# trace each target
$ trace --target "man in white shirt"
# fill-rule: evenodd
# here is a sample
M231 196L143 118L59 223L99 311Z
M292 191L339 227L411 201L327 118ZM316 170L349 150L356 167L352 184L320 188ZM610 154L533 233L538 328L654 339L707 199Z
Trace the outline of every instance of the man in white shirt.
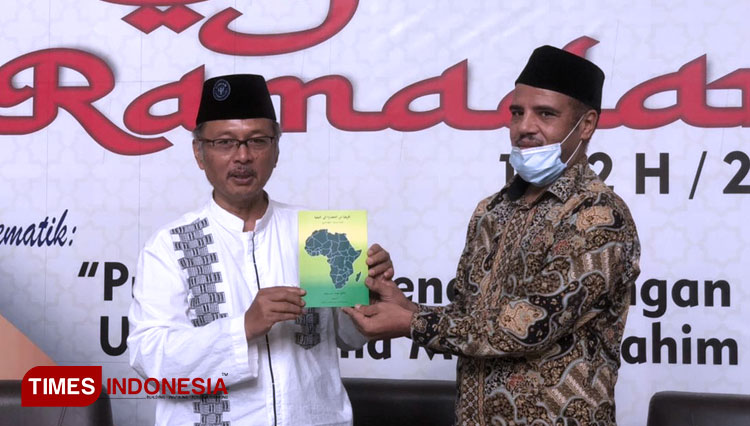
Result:
M156 424L203 425L351 425L351 406L340 378L337 347L348 350L360 347L367 340L353 328L350 318L336 309L304 309L303 290L298 287L297 208L271 200L263 189L278 160L280 131L264 78L256 75L228 75L205 81L194 132L193 147L196 161L215 190L207 205L163 227L147 242L139 258L133 303L129 312L130 332L128 339L131 364L142 377L223 380L228 394L204 394L191 399L164 398L157 401ZM368 253L369 275L390 278L394 273L388 252L373 244Z

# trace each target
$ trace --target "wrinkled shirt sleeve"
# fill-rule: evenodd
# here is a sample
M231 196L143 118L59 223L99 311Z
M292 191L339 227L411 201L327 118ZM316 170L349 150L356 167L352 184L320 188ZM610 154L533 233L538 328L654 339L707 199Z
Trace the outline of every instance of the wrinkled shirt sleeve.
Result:
M180 269L171 247L171 240L168 235L159 234L154 241L146 246L140 255L133 293L134 299L128 315L130 331L127 339L131 365L142 377L163 378L222 378L226 386L256 377L258 373L258 360L257 345L249 345L245 337L244 322L244 313L219 319L200 327L194 327L188 316L188 287L180 273Z
M516 294L504 296L480 309L468 301L481 289L467 287L470 274L469 266L474 239L487 237L478 233L476 220L472 220L467 233L467 242L457 270L456 298L452 304L444 307L422 307L412 320L411 337L420 344L432 350L471 357L525 356L544 352L615 304L626 303L629 287L638 275L639 243L628 210L618 211L609 205L594 205L577 211L567 219L564 231L556 233L555 242L543 259L544 263L536 275L520 277L518 285L547 290L526 293L522 297ZM621 219L620 228L613 226L607 219L614 217ZM500 281L505 278L490 276L493 285L501 285Z

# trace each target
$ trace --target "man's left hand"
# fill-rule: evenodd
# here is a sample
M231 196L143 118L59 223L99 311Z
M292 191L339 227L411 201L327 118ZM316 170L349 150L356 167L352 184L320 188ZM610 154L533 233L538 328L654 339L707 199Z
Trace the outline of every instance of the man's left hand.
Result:
M392 261L391 261L389 253L378 244L374 244L368 249L366 263L369 266L368 277L379 277L379 276L388 280L392 279L394 275L394 270Z
M393 281L387 280L381 277L375 278L368 277L365 281L365 284L370 291L370 302L371 304L387 302L388 303L394 303L399 306L412 312L417 312L419 309L417 305L405 297L403 293Z

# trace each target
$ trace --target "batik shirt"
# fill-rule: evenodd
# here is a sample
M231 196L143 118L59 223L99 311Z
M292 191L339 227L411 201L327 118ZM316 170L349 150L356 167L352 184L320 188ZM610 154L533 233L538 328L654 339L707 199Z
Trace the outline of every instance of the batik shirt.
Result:
M498 193L480 202L470 220L465 248L458 264L454 303L444 307L422 307L412 320L412 339L430 349L458 355L457 373L458 391L456 413L458 425L615 425L614 389L620 362L620 345L626 320L630 289L639 273L638 263L640 248L635 226L627 206L590 168L585 159L572 166L539 197L527 204L522 197L528 184L517 176Z
M225 426L264 425L287 426L314 425L352 425L351 405L341 381L337 346L347 350L360 347L367 341L354 327L349 317L337 309L327 308L311 309L297 320L276 323L266 335L248 341L245 336L244 314L260 289L279 285L298 286L298 229L297 208L270 200L265 214L256 223L254 231L243 232L244 221L223 209L212 200L203 208L187 214L161 229L146 243L139 260L133 300L129 314L130 332L128 343L131 364L143 378L199 378L212 380L211 391L220 378L226 384L227 394L167 397L157 400L156 425Z

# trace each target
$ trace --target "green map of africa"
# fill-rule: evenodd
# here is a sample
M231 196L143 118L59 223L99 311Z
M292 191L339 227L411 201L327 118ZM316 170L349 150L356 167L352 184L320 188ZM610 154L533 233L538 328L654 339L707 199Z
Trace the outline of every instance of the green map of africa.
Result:
M311 256L325 256L330 266L330 276L333 284L336 289L343 288L354 271L353 264L356 259L360 256L362 250L355 250L347 238L345 233L329 233L327 229L322 229L314 231L306 240L305 251ZM355 279L359 282L360 275L359 273Z

